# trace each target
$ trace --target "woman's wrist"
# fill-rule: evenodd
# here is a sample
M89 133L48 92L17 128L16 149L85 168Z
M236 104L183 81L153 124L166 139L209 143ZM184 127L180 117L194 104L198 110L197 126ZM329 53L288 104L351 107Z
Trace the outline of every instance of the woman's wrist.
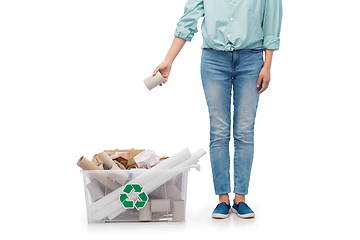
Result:
M271 63L264 62L263 67L264 68L270 69L271 67Z
M174 58L166 56L163 61L163 62L172 64L174 60Z

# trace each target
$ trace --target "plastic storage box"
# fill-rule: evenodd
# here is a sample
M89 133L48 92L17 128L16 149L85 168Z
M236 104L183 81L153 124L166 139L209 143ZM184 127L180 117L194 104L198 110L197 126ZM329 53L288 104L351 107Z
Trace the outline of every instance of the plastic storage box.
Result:
M177 175L169 180L166 176L173 176L168 171L164 170L154 172L153 170L140 169L124 170L82 170L83 175L87 212L87 218L89 223L100 223L130 221L185 221L187 182L189 167L178 173L172 173ZM137 179L143 179L150 170L153 177L141 184L137 182ZM158 178L161 179L161 176L165 176L165 182L158 181L157 184L153 182ZM199 165L192 165L198 169Z

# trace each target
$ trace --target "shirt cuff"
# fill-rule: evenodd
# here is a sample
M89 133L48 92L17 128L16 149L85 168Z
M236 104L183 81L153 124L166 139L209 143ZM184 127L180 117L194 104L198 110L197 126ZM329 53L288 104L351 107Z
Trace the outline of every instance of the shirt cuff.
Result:
M280 44L280 38L272 35L267 35L269 36L264 36L263 43L263 48L266 49L279 50Z
M191 41L195 33L193 33L189 30L185 28L181 27L177 27L174 33L175 36L183 39L189 42Z

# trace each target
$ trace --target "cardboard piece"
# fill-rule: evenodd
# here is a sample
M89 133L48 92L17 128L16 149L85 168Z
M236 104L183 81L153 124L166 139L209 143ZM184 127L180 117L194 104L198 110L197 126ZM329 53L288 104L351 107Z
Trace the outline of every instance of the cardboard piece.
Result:
M105 153L112 159L119 168L123 170L131 168L138 168L137 164L133 158L143 151L146 151L143 149L138 149L130 148L132 149L122 150L117 149L111 150L106 150L101 153L95 154L93 157L92 161L95 165L99 166L104 163L102 157L105 157ZM108 167L109 170L112 167Z
M95 173L91 176L97 180L107 188L111 190L114 190L120 187L120 186L118 183L110 181L107 179L106 175L102 174L97 174ZM77 165L84 170L102 170L102 169L91 162L83 156L78 160Z
M113 161L118 165L118 167L122 170L126 170L126 167L122 164L116 160Z

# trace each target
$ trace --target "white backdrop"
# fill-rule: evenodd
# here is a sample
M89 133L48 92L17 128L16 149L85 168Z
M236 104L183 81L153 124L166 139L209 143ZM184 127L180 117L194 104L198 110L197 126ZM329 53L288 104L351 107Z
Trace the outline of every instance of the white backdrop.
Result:
M234 215L225 220L211 220L211 213L218 200L213 191L209 155L200 159L201 172L190 171L188 182L187 219L185 223L147 223L87 224L82 176L76 162L83 155L90 159L93 155L106 149L123 148L145 148L155 150L159 155L170 156L188 146L192 152L204 147L208 152L208 114L200 79L201 33L197 33L191 43L187 43L175 61L168 83L149 92L142 82L163 59L171 44L176 23L182 14L186 1L149 0L127 1L122 0L0 1L0 53L1 151L2 157L1 196L3 233L13 239L30 236L47 236L54 240L70 236L85 239L94 239L110 237L142 237L157 236L180 239L199 233L203 236L251 237L256 240L271 236L280 239L314 239L339 236L343 239L358 239L360 234L354 229L360 225L359 156L359 79L358 16L356 1L346 0L341 2L320 0L283 1L284 12L280 51L274 54L270 88L261 95L257 116L254 166L247 201L257 214L254 220L241 220Z

